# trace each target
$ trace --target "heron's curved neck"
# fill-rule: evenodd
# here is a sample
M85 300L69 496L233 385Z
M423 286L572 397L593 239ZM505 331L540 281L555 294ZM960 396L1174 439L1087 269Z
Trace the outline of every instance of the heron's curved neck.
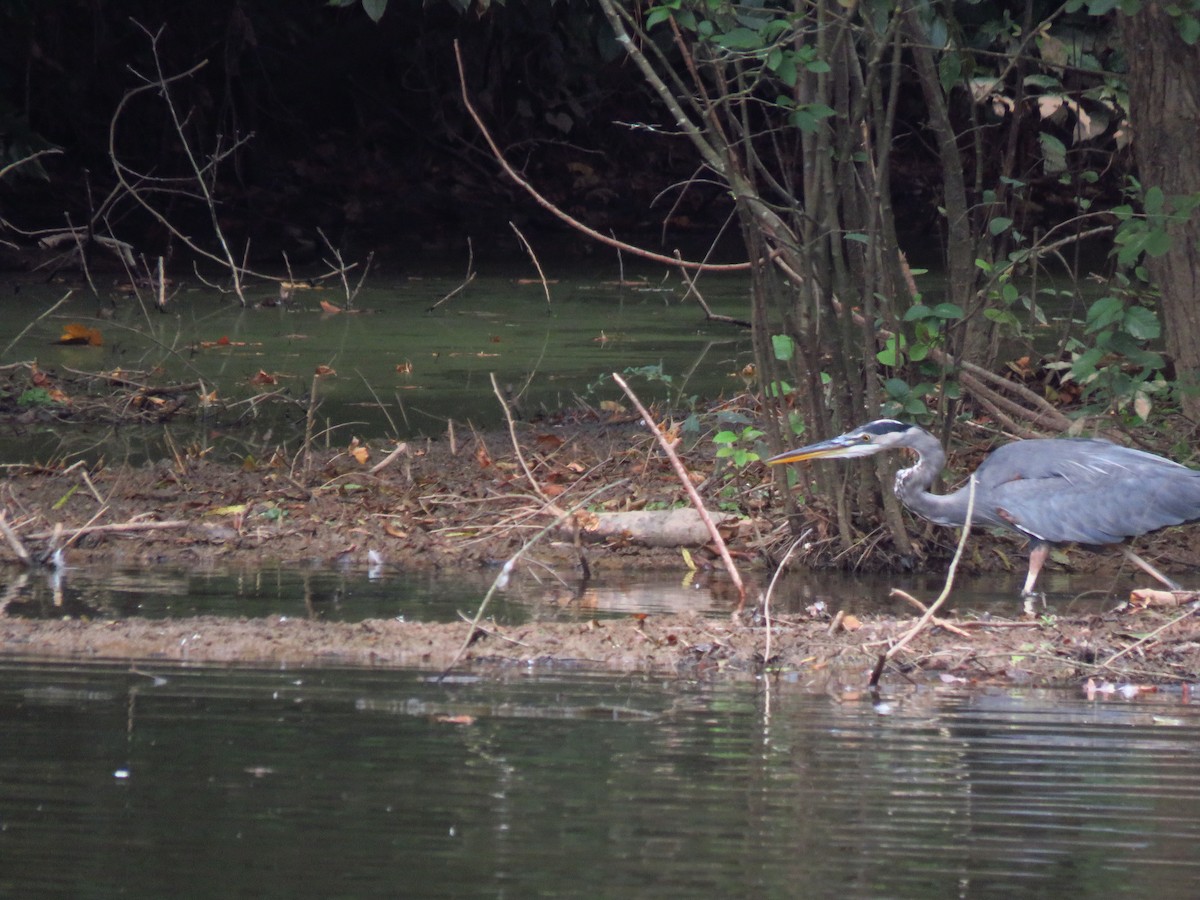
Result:
M909 446L918 454L918 461L914 466L899 471L895 478L894 492L904 505L917 514L937 524L948 525L962 525L966 519L966 495L961 491L948 495L933 494L928 490L946 462L946 454L938 440L926 432Z

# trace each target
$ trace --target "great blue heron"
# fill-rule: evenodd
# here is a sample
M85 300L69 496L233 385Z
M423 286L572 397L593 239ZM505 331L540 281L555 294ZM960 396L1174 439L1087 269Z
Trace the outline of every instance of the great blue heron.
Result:
M1159 456L1094 438L1020 440L994 450L975 472L976 483L972 525L1012 528L1031 540L1029 567L1022 594L1030 595L1052 544L1073 542L1092 546L1114 544L1167 526L1200 520L1200 472ZM837 437L781 454L766 461L771 465L821 458L847 458L867 456L890 449L909 448L917 453L916 465L898 471L894 486L895 495L913 512L939 525L960 526L965 524L969 490L965 487L944 496L927 490L946 462L945 452L937 439L920 427L885 418L863 425ZM1126 547L1128 558L1173 590L1181 588Z

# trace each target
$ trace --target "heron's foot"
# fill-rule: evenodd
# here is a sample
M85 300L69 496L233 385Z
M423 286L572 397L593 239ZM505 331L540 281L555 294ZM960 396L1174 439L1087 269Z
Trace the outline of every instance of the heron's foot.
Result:
M1038 615L1037 609L1040 605L1040 609L1044 611L1046 607L1046 597L1043 592L1031 591L1022 591L1022 606L1024 615L1029 618L1033 618Z

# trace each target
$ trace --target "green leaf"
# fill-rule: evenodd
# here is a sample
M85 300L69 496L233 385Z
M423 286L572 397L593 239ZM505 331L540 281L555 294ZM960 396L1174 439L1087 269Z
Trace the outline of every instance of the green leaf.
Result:
M1119 297L1109 296L1098 299L1092 303L1086 314L1086 329L1090 334L1114 324L1122 319L1125 313L1125 304Z
M795 55L789 52L785 54L779 65L775 70L775 74L783 84L790 88L795 86L798 72L796 62Z
M1038 135L1042 151L1044 169L1047 174L1056 174L1066 170L1066 148L1062 141L1053 135L1044 132Z
M733 50L748 50L761 49L764 40L758 31L743 27L737 27L728 32L717 36L715 42L722 47Z
M362 4L364 11L373 22L379 22L387 8L388 0L362 0Z
M671 10L665 7L660 6L651 9L646 18L645 27L648 30L660 23L669 19L671 14Z
M948 94L960 82L962 71L961 60L958 54L949 52L944 54L939 62L939 80L944 91Z
M998 324L1013 327L1019 327L1020 323L1018 319L1011 311L991 308L984 309L984 315L988 320Z
M1025 77L1024 82L1025 87L1030 88L1036 88L1045 91L1062 91L1062 85L1058 78L1049 75L1041 74L1032 74Z
M782 334L775 334L771 336L772 347L775 359L782 361L789 361L794 357L795 351L795 343L793 339L790 335Z
M989 232L993 236L997 236L1012 226L1013 222L1011 218L1001 216L997 216L990 221L988 226Z
M717 433L712 439L714 443L730 445L736 443L738 437L736 433L732 431L725 430Z
M870 244L870 239L866 234L854 232L856 233L848 233L844 236L846 240L858 242L864 244Z
M1146 235L1143 247L1144 251L1151 257L1160 257L1168 252L1171 246L1171 239L1165 229L1160 229L1156 228L1148 231Z
M909 385L903 379L895 378L890 378L885 381L883 386L885 391L890 398L898 400L906 397L911 393Z
M903 321L908 322L923 320L932 316L933 312L930 307L923 304L916 304L910 308L903 317Z
M1185 14L1179 18L1178 25L1181 38L1189 45L1195 45L1200 38L1200 20L1193 16Z
M879 351L876 355L877 360L882 364L891 367L897 367L903 363L903 350L906 343L902 335L897 341L897 335L892 335L887 341L883 350Z
M1151 216L1159 215L1163 210L1165 200L1165 196L1161 188L1157 186L1153 186L1146 191L1144 202L1144 207L1147 214Z
M1140 340L1155 340L1161 335L1161 326L1155 312L1145 307L1135 306L1126 310L1122 325L1131 336Z
M964 312L962 308L955 303L944 302L935 306L932 311L933 316L941 319L950 320L962 319L964 316Z

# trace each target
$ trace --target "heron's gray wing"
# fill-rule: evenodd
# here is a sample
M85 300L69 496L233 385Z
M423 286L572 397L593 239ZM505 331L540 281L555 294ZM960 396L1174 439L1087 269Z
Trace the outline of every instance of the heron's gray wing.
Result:
M979 500L992 515L1019 530L1044 541L1101 544L1113 543L1167 526L1200 519L1200 472L1157 456L1104 441L1089 439L1051 439L1016 442L997 449L979 469Z

